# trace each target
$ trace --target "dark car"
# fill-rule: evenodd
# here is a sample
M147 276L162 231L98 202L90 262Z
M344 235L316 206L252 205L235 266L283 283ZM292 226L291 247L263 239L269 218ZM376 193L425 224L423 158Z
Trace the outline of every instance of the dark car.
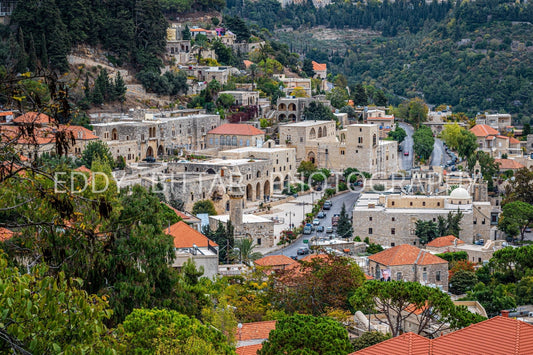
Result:
M142 160L149 163L155 163L156 161L157 160L153 157L149 156L150 157L146 157L146 158Z
M317 232L324 232L324 227L323 225L319 225L316 229Z
M298 248L297 253L297 255L305 255L309 254L310 251L309 248L305 247L301 247L303 248Z

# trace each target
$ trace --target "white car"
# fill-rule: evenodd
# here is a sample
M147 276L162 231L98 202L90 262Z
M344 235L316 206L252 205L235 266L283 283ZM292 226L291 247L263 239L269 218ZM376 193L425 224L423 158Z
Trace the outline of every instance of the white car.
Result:
M313 225L320 225L320 220L315 218L313 221Z

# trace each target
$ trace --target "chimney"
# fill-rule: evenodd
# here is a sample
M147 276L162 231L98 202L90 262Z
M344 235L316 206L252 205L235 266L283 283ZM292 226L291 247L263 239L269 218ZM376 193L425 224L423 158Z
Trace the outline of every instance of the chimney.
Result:
M508 310L502 310L501 312L501 316L505 318L509 318L510 311Z

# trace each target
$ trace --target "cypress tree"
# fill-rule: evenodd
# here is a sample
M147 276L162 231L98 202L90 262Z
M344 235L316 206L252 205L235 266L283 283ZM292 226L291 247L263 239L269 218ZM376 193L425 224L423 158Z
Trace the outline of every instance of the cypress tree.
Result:
M118 71L116 76L115 79L113 87L114 95L113 95L115 100L116 99L122 103L125 101L125 96L127 89L124 81L121 75L120 71Z
M41 49L41 61L42 65L44 68L48 68L49 66L49 62L47 48L47 42L45 33L42 34Z
M30 33L29 38L29 57L28 66L30 70L30 71L34 72L35 70L38 66L38 60L33 35L34 34Z

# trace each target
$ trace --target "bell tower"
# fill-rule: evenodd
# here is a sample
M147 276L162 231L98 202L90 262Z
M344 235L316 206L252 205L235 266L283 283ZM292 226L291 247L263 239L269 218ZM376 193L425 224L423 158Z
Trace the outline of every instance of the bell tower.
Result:
M230 185L228 189L228 194L230 199L229 203L230 211L230 220L235 229L235 236L241 235L243 220L244 196L244 192L241 183L242 175L238 172L234 172L231 176L231 181Z

